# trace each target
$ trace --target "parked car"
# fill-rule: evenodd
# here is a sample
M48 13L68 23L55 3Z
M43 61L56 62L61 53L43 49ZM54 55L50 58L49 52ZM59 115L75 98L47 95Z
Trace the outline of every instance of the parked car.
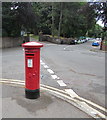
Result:
M82 43L85 43L85 39L84 40L83 38Z
M77 44L77 40L75 40L75 44Z
M92 44L92 46L99 46L100 45L98 41L94 41Z
M77 43L79 44L82 43L81 39L80 41L79 39Z
M69 43L72 44L76 44L75 41L76 40L73 40Z
M81 41L82 44L83 42L83 40L79 40Z
M90 39L87 40L86 38L85 41L86 42Z

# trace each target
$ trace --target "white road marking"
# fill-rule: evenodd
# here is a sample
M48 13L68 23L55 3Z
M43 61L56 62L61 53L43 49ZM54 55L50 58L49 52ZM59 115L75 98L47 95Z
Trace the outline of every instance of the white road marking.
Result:
M50 68L46 65L43 65L45 69L46 68Z
M69 47L71 46L67 46L63 49L65 50Z
M59 80L57 81L60 86L68 86L61 80Z
M65 90L72 98L76 97L80 97L71 89L65 89Z
M92 111L91 112L92 114L96 114L96 112Z
M50 74L54 74L54 73L51 69L47 69L47 70Z
M96 115L97 115L97 110L94 109L90 106L84 102L81 102L80 106L84 109L85 109L90 113Z
M56 75L52 75L50 76L54 79L58 79L60 78Z

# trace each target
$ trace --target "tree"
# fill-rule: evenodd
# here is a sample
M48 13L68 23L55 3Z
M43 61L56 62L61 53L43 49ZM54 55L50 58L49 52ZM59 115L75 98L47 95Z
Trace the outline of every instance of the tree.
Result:
M93 6L97 15L97 20L101 19L104 24L106 24L107 22L107 1L105 2L98 2L90 3L92 7Z
M27 2L12 2L8 3L3 3L3 33L7 33L9 37L10 36L13 36L20 35L21 28L22 29L25 31L29 31L35 34L37 34L41 31L45 34L52 34L52 36L58 35L56 36L61 37L59 36L67 37L77 37L84 36L88 35L89 31L91 31L95 25L96 21L95 17L96 17L95 7L91 4L83 2L65 2L67 3L60 2L54 3L48 2L44 3L40 2L31 3Z
M107 1L105 2L99 2L91 3L92 7L93 5L97 15L97 20L100 20L98 19L103 20L101 21L105 24L104 25L103 31L101 36L102 38L100 49L102 49L103 42L104 40L107 41Z
M45 34L52 34L52 3L47 3L49 2L45 3L40 2L38 3L33 3L33 8L36 14L38 15L39 19L37 24L38 30L39 31L41 31Z
M11 10L13 9L11 8L13 4L11 2L7 3L4 3L3 1L2 6L2 35L5 36L19 36L20 34L20 29L21 27L17 20L17 14L15 10Z
M2 21L3 35L6 36L20 36L21 29L25 29L23 30L32 32L33 30L33 32L37 30L36 27L37 29L36 25L37 27L37 19L38 21L37 17L32 8L32 4L27 2L26 4L26 2L24 3L20 2L22 3L18 2L3 2L2 5L2 9L3 7L2 11L4 12L2 12L3 16L2 19L3 23Z
M97 38L101 38L102 34L103 31L101 26L97 24L96 23L94 27L93 25L93 28L89 30L89 36Z
M95 18L94 13L95 13L91 6L88 5L90 4L85 3L77 2L79 3L73 2L74 3L70 2L66 3L60 2L55 3L51 2L53 3L33 3L33 8L35 12L38 16L39 18L37 26L38 26L38 31L42 31L45 34L52 34L52 36L57 35L58 37L62 36L67 37L74 37L85 36L88 30L90 30L95 23ZM90 15L92 13L93 15L90 19ZM87 11L86 9L87 7L84 6L88 6L88 9ZM84 10L86 10L85 14L84 15ZM83 14L82 12L83 9Z
M72 3L68 3L64 4L63 9L64 9L63 13L62 24L62 32L63 36L70 37L75 37L84 36L86 34L87 30L88 27L86 27L88 22L88 20L86 18L87 13L85 14L84 14L80 11L82 11L81 9L87 4L85 3L78 3L74 2Z
M90 3L86 3L85 5L84 3L84 7L83 5L80 10L80 15L81 13L84 17L84 19L86 23L85 22L86 35L88 36L89 31L90 31L95 27L96 21L96 14L94 9L94 5L93 7Z
M52 35L54 38L54 3L52 1Z
M14 5L19 7L17 8L18 16L18 20L23 27L28 31L32 32L36 32L37 30L37 26L38 18L37 14L35 14L32 7L32 3L28 3L27 1L27 3L25 2L21 3L23 2L19 3L21 2L17 3Z
M61 29L62 18L63 10L62 11L63 7L63 3L60 3L60 16L59 21L58 34L58 39L60 37L60 33Z
M38 26L38 30L43 32L45 34L52 34L52 36L57 35L58 37L62 36L67 37L77 37L82 35L82 36L86 34L87 30L86 23L87 25L87 20L85 15L81 13L80 15L79 9L80 11L81 7L85 5L87 3L75 3L77 2L71 3L73 2L67 3L58 2L56 3L33 3L33 8L35 12L39 17L39 21L37 25Z

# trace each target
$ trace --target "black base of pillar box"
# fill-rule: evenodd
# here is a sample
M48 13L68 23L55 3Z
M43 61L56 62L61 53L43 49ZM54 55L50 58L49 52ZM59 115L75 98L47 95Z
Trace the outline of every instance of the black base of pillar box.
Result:
M38 99L36 98L40 97L40 89L32 90L25 89L25 97L29 99Z

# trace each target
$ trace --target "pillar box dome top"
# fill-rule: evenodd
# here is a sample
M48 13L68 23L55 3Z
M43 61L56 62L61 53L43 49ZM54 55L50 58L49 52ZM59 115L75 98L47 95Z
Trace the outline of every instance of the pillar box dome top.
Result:
M27 49L27 47L38 48L43 47L43 44L36 42L27 42L23 44L22 43L22 47L26 47Z

